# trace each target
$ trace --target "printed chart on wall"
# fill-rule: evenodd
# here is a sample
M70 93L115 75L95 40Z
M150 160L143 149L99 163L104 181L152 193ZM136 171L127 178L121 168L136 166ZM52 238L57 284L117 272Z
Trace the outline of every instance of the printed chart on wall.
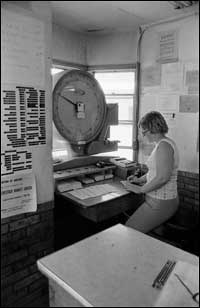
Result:
M161 71L161 84L162 90L163 92L180 93L181 90L182 92L183 86L183 66L182 64L177 62L178 63L170 63L162 64Z
M3 177L1 179L1 218L6 218L10 216L27 212L31 212L36 211L37 207L36 192L35 178L32 172L27 174L15 175Z
M1 217L3 218L26 212L35 211L37 209L35 176L33 170L33 155L34 151L40 151L43 145L46 145L46 117L45 94L45 57L44 34L44 23L29 16L25 16L3 9L1 35L2 54L1 99L1 205Z
M190 95L199 95L199 64L197 63L190 62L186 62L184 65L184 93Z

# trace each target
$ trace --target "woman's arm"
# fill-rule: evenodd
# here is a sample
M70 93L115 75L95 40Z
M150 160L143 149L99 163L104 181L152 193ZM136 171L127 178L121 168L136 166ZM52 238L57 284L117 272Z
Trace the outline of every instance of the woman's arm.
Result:
M139 184L146 183L147 179L146 178L146 174L140 177L139 178L133 175L129 176L127 179L127 181L131 182L129 183L134 183Z
M174 162L174 151L171 145L166 142L161 142L158 147L156 151L156 175L153 179L153 180L146 184L141 187L141 193L147 193L155 190L163 186L169 180L172 173Z

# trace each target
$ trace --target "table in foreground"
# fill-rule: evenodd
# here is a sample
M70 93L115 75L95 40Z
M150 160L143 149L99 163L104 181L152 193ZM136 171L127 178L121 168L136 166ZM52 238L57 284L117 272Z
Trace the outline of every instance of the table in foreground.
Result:
M172 246L157 240L137 231L117 223L117 225L81 241L73 245L56 252L37 261L38 269L49 279L50 301L50 307L152 307L160 293L160 291L152 287L152 283L159 272L168 259L177 261L179 260L190 263L194 265L198 265L198 257Z

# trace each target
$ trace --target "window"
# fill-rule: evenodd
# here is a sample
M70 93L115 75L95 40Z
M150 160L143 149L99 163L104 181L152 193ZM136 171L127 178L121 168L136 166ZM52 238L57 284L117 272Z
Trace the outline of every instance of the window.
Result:
M106 99L106 103L118 103L119 111L119 126L110 126L110 140L119 140L118 147L118 151L114 152L111 152L112 155L116 155L122 157L132 160L133 158L132 138L133 128L133 109L135 86L135 72L133 71L124 72L120 71L116 71L114 72L95 72L94 75L96 79L100 84L104 92Z

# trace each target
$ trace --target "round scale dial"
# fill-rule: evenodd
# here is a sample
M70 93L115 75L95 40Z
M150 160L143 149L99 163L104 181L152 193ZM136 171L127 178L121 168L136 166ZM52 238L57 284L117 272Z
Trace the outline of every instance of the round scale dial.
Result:
M63 75L58 81L53 92L53 119L56 127L61 135L68 140L71 144L80 145L87 144L96 138L101 131L105 121L106 113L106 106L104 93L98 83L90 73L78 70L72 70Z

